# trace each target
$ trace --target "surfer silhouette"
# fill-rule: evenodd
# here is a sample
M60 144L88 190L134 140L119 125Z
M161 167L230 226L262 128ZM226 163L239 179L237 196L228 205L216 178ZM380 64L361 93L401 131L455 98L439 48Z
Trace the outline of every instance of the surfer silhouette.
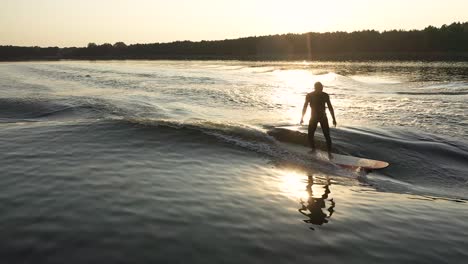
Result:
M323 86L321 82L316 82L314 86L315 91L307 94L306 97L302 112L302 115L300 123L301 125L304 123L303 119L306 112L309 104L311 108L311 117L309 121L308 132L308 137L310 146L314 152L315 148L314 135L319 122L326 141L329 158L332 158L331 152L332 146L332 141L330 136L330 132L328 120L325 107L326 103L333 119L333 124L336 128L336 120L333 108L328 94L323 91Z

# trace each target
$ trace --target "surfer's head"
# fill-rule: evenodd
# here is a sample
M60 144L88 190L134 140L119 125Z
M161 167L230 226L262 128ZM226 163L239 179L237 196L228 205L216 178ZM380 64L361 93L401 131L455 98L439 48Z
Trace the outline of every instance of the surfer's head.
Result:
M316 82L314 85L315 91L321 91L319 92L323 91L323 86L321 82Z

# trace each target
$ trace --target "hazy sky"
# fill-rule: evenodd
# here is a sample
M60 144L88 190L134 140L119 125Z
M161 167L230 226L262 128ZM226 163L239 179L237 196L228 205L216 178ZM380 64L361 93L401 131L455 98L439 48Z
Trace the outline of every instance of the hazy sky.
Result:
M167 42L177 40L210 40L293 32L293 33L337 31L350 31L368 29L384 30L389 29L421 29L429 25L439 26L457 21L468 22L468 0L286 0L112 0L0 0L0 44L52 46L85 46L88 42L105 43L113 43L123 41L128 44L137 43Z

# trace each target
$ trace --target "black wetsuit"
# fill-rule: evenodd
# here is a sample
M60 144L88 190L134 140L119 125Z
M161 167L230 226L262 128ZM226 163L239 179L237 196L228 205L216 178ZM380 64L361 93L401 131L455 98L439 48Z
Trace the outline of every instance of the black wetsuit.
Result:
M308 133L309 143L311 148L315 149L314 139L314 135L317 127L317 124L320 123L327 144L327 148L330 153L331 149L332 141L331 143L329 124L327 118L325 104L330 103L329 95L327 93L314 91L308 94L307 95L306 99L309 103L312 110L311 117L308 128Z

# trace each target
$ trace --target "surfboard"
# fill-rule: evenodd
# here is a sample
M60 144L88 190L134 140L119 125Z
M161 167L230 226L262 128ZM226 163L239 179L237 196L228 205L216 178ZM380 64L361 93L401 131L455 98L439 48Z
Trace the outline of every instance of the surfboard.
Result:
M281 146L289 152L301 155L302 156L309 156L312 158L316 158L325 159L332 163L345 168L354 169L376 170L380 169L384 169L390 165L388 162L360 157L353 156L334 153L332 153L332 158L328 160L328 153L324 151L320 150L316 150L315 152L311 152L309 147L299 144L286 142L282 136L285 136L275 133L268 133L278 139ZM274 128L288 132L295 133L301 133L305 137L307 132L307 128L300 126L289 126L285 127L280 127Z
M383 169L389 166L388 162L358 157L333 153L332 154L332 158L328 159L328 153L324 151L318 150L311 152L310 148L295 144L282 142L279 142L280 145L289 152L302 155L300 156L308 156L316 158L326 159L330 162L337 165L341 167L352 169L357 169L374 170Z

